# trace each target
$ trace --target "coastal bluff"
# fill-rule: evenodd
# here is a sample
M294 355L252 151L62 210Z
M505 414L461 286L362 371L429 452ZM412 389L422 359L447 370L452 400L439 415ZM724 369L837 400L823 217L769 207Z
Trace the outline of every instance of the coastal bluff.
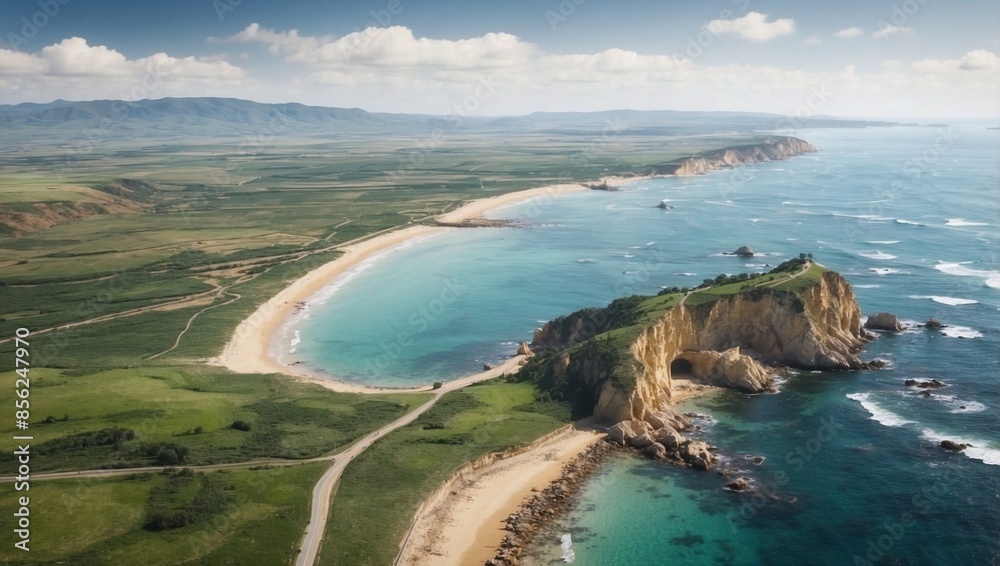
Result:
M741 145L706 151L659 168L654 173L659 174L669 174L681 176L696 175L746 164L780 160L804 154L817 152L817 148L808 142L795 137L785 136L770 136L759 143Z
M668 426L681 431L685 426L683 419L673 413L674 379L682 378L690 383L727 387L749 392L764 392L773 388L774 365L807 370L852 370L872 367L857 356L870 336L862 327L861 311L850 284L841 276L807 260L784 263L769 274L736 277L734 282L648 297L632 297L616 300L603 309L585 309L549 322L536 331L530 347L539 354L522 370L552 389L590 398L595 418L609 424L640 420L655 430Z

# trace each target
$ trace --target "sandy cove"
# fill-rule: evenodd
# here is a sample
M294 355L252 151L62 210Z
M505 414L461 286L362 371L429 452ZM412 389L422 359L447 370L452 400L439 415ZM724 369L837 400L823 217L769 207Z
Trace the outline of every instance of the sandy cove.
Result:
M429 386L410 388L392 388L370 387L344 382L297 367L280 364L268 354L271 341L280 328L299 306L338 278L370 257L402 245L410 240L454 229L435 226L415 225L386 233L342 247L343 255L303 276L262 305L250 316L238 325L220 356L208 360L209 364L227 368L236 373L276 373L289 375L339 392L360 393L410 392L427 391ZM565 183L510 193L472 201L453 211L441 214L436 219L442 222L458 222L477 218L491 210L512 204L533 201L543 202L555 196L589 190L584 183ZM613 186L644 179L644 177L608 177L603 179ZM484 379L496 372L485 372L461 378L465 384Z
M517 511L525 498L535 490L539 491L560 478L564 466L604 436L604 432L586 424L578 423L525 451L475 470L458 474L424 504L415 520L398 563L415 566L456 566L482 563L493 557L507 532L504 528L504 519Z
M469 471L460 471L423 504L415 517L401 553L399 563L409 566L459 566L482 564L494 557L503 540L510 533L505 528L505 518L519 511L521 505L534 493L561 479L564 466L582 454L605 435L605 428L592 425L586 418L556 435L511 456ZM686 379L675 379L671 388L672 403L676 405L689 398L722 389L715 386L698 384Z

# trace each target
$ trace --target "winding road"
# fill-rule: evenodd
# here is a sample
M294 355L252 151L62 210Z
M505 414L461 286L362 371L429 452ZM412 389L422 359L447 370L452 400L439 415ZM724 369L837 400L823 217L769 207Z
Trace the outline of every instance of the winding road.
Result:
M519 356L511 358L494 369L446 383L440 388L435 390L432 398L413 411L362 438L345 451L336 455L333 464L314 487L312 495L310 520L307 525L295 566L313 566L319 552L329 514L329 505L336 485L349 463L373 444L382 436L411 423L435 404L447 392L462 388L481 381L489 380L517 369L526 356Z

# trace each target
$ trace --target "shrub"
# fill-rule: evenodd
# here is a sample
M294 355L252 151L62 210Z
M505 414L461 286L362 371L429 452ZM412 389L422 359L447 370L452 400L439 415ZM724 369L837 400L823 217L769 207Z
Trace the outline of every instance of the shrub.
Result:
M241 420L236 420L231 424L229 428L242 431L250 431L252 427L251 424Z

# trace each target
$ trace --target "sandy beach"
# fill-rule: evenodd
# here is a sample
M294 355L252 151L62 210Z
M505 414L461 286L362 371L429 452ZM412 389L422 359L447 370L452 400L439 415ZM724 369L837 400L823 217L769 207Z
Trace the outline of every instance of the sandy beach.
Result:
M560 477L563 466L603 437L604 432L587 426L577 425L531 449L456 478L425 505L416 519L402 556L401 564L420 566L454 566L483 563L494 555L505 534L504 520L518 509L524 499L532 494L532 489L541 490Z
M435 226L416 225L382 234L341 248L342 256L308 273L265 303L239 325L221 354L209 360L209 364L225 367L237 373L283 373L339 392L368 393L427 391L427 387L408 389L369 387L340 381L299 368L278 363L268 352L271 343L278 330L300 305L335 280L370 257L401 245L409 240L455 229ZM537 200L541 204L558 195L589 190L583 183L566 183L536 188L473 201L437 217L441 222L458 222L479 217L490 210L513 204ZM642 177L608 177L603 179L613 186L644 179Z

